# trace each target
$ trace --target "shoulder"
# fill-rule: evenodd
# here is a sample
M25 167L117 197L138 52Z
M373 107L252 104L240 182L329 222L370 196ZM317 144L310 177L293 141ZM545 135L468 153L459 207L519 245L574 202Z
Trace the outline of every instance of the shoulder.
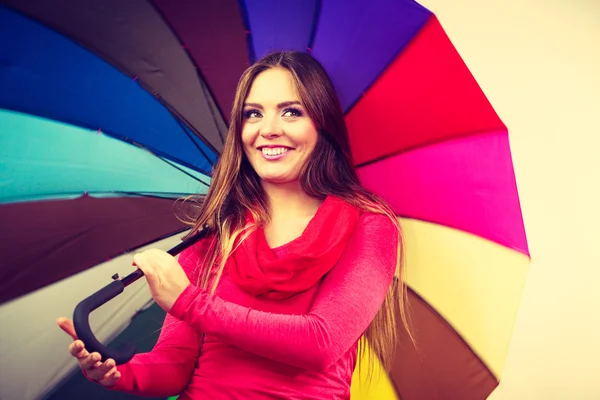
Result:
M372 212L363 212L360 217L357 224L356 230L358 234L374 237L388 237L394 241L398 241L399 230L398 225L386 215Z
M369 212L365 212L360 217L355 231L354 240L354 246L357 252L370 260L368 263L371 269L373 265L379 265L386 274L389 272L393 273L396 268L399 246L400 231L398 225L389 217L383 214Z
M347 272L353 271L360 274L363 270L364 276L371 277L384 277L386 280L391 279L396 271L398 258L399 240L399 231L398 227L391 218L383 214L368 212L363 212L358 221L351 239L347 247L342 263L339 264L343 270L345 267Z
M343 217L344 215L350 215L349 220L353 220L358 216L354 230L355 234L380 235L391 235L398 239L399 229L397 222L385 214L366 210L360 208L351 204L347 200L334 196L329 196L328 201L332 204L342 210L338 213ZM343 218L339 219L343 222Z

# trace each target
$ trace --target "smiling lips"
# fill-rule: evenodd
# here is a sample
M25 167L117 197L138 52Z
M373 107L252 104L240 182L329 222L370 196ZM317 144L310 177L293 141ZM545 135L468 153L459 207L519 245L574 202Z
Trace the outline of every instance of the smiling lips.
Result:
M259 148L264 158L268 160L278 160L282 158L292 149L287 147L265 147L267 146Z

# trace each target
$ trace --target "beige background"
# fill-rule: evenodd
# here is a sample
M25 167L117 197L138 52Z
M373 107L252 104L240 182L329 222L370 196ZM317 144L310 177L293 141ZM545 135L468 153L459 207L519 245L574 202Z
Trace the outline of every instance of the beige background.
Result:
M420 3L434 12L468 66L510 131L515 170L532 257L532 261L501 384L489 400L600 399L600 261L596 250L600 237L600 0L421 0Z

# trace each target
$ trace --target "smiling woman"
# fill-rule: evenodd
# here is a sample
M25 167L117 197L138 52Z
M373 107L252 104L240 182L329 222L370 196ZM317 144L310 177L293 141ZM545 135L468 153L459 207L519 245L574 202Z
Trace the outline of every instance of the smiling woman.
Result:
M104 360L101 354L87 352L83 343L75 337L70 319L59 319L59 325L75 339L69 348L89 379L115 390L150 396L180 395L181 400L208 398L281 399L349 399L352 376L367 339L372 353L388 368L397 343L396 316L406 325L404 302L406 295L401 258L402 252L399 225L389 205L359 185L351 157L343 113L329 77L321 65L307 53L281 52L266 56L243 72L235 98L229 132L206 198L201 204L190 235L207 224L213 235L184 251L178 260L156 248L135 255L133 263L143 271L154 300L168 313L159 340L154 348L117 367L112 359Z
M259 293L234 275L233 259L249 250L241 240L245 235L260 249L311 255L299 246L317 230L319 241L336 235L332 229L351 224L338 218L325 229L309 229L333 208L328 196L341 198L363 210L361 202L343 195L348 191L375 201L354 186L353 169L346 167L346 127L337 115L328 80L308 58L278 56L254 63L273 49L307 51L321 63L335 85L348 127L353 160L362 185L388 201L403 227L411 315L418 347L412 346L399 320L394 330L400 334L393 368L379 380L389 382L387 394L373 393L375 381L362 385L363 379L352 381L352 399L484 400L504 376L503 367L528 267L528 249L511 155L511 132L488 92L494 81L469 72L473 58L454 47L456 32L445 32L448 15L441 19L414 0L348 1L311 0L274 2L249 0L191 1L144 0L107 2L4 0L0 6L0 36L15 39L1 41L0 95L0 176L7 177L0 186L0 224L2 228L0 282L0 399L38 400L58 387L76 361L61 346L72 341L42 316L66 313L118 271L123 276L131 271L129 252L150 247L168 249L178 244L186 227L172 215L176 198L205 194L213 184L215 164L222 158L217 185L199 209L212 228L217 255L232 253L222 271L219 257L212 265L209 286L189 275L190 285L246 309L240 320L256 315L300 315L316 328L366 326L355 322L341 323L355 311L349 306L339 320L315 310L272 301L277 310L267 310L265 294L235 299L232 287ZM268 197L246 154L241 137L249 91L260 74L280 67L290 72L302 109L318 130L318 142L299 176L307 203L272 184ZM156 385L187 375L190 384L161 389L190 398L200 379L206 379L205 391L220 383L219 373L231 382L222 396L235 397L235 387L247 389L236 398L250 398L247 379L234 379L244 359L272 360L271 353L247 346L277 328L268 323L253 333L244 332L247 347L235 360L213 350L216 342L237 350L233 339L196 327L206 337L203 346L185 340L176 323L163 328L164 339L153 351L116 368L121 376L114 388L151 393L143 367ZM141 282L94 314L100 341L115 335L151 297ZM286 370L300 379L305 375L292 369L294 347L285 337L301 339L306 326L296 325L295 331L272 342L290 348L287 358L274 364L273 372L258 365L248 377L269 376L264 392L275 386L290 388L278 372ZM250 280L275 286L273 270L282 267L260 254L260 264L248 258L241 271ZM478 37L480 28L468 7L460 7L455 16L464 37ZM93 398L96 391L113 400L122 395L90 383L78 386L78 393L56 398ZM343 270L339 261L318 284L327 301L312 300L315 307L345 296L326 290L324 281ZM336 329L313 330L324 343L346 343ZM316 360L339 350L321 351L299 341L297 345ZM387 287L367 279L356 285L346 274L339 281L354 287ZM375 317L362 337L378 338L381 325ZM193 271L196 257L180 257L179 265ZM151 331L135 326L131 337L141 338ZM243 272L258 265L263 277ZM373 261L369 278L379 277ZM296 271L286 260L282 272ZM30 363L41 355L51 362ZM200 256L198 268L210 264ZM240 94L232 113L238 82ZM374 258L388 259L383 251Z
M244 121L242 131L242 138L245 153L251 165L261 179L263 185L290 183L299 184L298 178L302 169L317 143L318 135L315 125L309 117L301 102L291 74L288 70L281 68L273 68L263 72L256 77L244 105Z

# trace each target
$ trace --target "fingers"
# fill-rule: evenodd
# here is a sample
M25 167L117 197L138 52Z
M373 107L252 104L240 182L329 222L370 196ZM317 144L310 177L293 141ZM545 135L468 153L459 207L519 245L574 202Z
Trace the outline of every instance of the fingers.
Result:
M66 333L71 336L74 341L78 340L78 338L75 331L74 325L72 320L64 317L59 317L56 321L60 328Z
M115 362L111 359L107 360L103 363L99 361L99 356L97 353L93 353L89 358L93 361L90 361L92 365L84 369L86 373L90 378L100 382L106 379L110 380L110 375L113 375L117 371ZM94 357L95 354L98 357Z
M101 355L96 352L90 353L86 350L83 342L77 339L72 321L66 318L62 317L57 319L57 323L61 328L75 340L69 346L69 353L78 360L80 367L90 379L94 380L105 386L112 386L119 380L120 374L117 369L114 359L109 359L104 362L101 361Z
M120 372L118 372L115 362L110 358L103 363L99 361L100 356L96 353L93 353L86 357L85 365L89 367L82 367L87 377L105 386L111 386L115 384L120 377Z
M82 369L84 369L88 374L94 369L102 365L100 353L95 352L84 356L80 358L78 356L79 363Z
M148 283L152 284L156 282L158 278L157 273L154 268L144 255L144 253L139 253L134 256L132 264L136 266L143 272L146 279Z
M70 344L69 347L69 352L73 357L77 358L80 362L88 357L89 353L85 348L83 342L80 340L76 340Z
M99 353L93 352L95 353L90 353L78 360L81 368L89 378L98 382L105 386L113 386L120 377L120 374L117 370L116 364L113 359L109 359L104 362L101 361L101 357Z
M114 386L120 377L120 372L118 371L116 366L114 366L105 374L103 378L99 380L99 383L105 386Z

